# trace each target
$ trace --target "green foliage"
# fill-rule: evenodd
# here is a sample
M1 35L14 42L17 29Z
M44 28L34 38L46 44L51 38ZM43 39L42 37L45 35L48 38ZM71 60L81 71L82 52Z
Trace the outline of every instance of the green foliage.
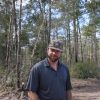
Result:
M6 40L5 42L6 38L6 34L4 33L0 33L0 64L4 65L5 61L6 53Z
M21 35L20 34L20 38L21 46L28 44L29 44L29 38L27 33L23 31Z
M87 62L85 63L76 63L71 69L71 73L72 77L75 77L84 79L88 78L92 78L96 77L97 72L95 64Z
M3 75L5 71L4 67L0 66L0 75L2 78L2 74Z
M92 0L92 2L90 2L86 3L86 7L89 12L93 12L94 9L96 12L99 12L99 9L98 9L100 5L100 4L99 0Z
M93 30L94 32L94 27L90 25L86 26L83 26L82 31L83 29L83 35L86 36L92 36Z

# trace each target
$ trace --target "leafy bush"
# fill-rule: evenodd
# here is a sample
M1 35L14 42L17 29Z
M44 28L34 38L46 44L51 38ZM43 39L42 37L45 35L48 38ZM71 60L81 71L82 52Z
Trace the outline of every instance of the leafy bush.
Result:
M97 72L95 64L90 63L86 62L88 63L76 63L71 69L71 73L72 77L81 78L85 79L88 78L92 78L96 77Z

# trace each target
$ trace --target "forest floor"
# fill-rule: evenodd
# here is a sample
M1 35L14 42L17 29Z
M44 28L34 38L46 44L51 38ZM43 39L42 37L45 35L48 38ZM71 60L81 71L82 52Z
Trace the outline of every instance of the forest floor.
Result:
M89 79L85 80L79 79L72 79L72 81L73 91L72 89L73 100L100 100L100 78L99 80L95 79Z
M72 87L73 87L72 91L73 99L71 100L100 100L100 78L99 80L95 79L86 79L88 80L77 79L73 78L75 79L72 79ZM27 100L25 99L16 99L19 98L19 93L18 93L14 90L15 91L10 91L10 92L7 90L8 91L0 90L0 100Z

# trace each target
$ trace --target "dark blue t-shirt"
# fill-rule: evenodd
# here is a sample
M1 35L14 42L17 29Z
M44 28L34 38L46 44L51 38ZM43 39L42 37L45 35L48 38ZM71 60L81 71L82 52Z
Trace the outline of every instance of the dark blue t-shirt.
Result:
M69 72L68 68L63 64L59 62L57 69L57 71L53 70L49 64L47 58L43 60L33 66L30 72L30 73L26 87L26 88L28 91L32 91L37 93L40 99L41 100L67 100L66 95L66 91L70 90L72 87L71 85Z

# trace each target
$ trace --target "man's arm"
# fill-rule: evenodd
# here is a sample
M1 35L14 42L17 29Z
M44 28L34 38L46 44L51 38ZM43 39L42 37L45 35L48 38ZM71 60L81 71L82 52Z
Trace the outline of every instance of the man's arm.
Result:
M39 98L36 92L28 91L28 94L29 100L39 100Z
M68 90L67 93L67 100L72 100L72 95L71 90Z

